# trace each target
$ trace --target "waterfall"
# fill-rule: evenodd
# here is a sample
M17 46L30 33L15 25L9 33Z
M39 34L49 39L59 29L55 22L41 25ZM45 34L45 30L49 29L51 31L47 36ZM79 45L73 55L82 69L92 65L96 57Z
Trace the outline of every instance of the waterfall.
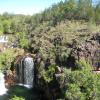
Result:
M4 35L2 36L0 36L0 43L4 43L8 42L8 37Z
M34 73L33 64L34 66L33 59L30 57L26 57L24 61L24 80L25 84L29 85L33 85L33 81Z
M0 72L0 95L6 94L7 90L5 87L5 85L4 74Z
M33 58L28 56L26 57L21 59L18 63L16 68L17 76L18 83L21 83L18 85L21 85L27 87L32 87L34 82L33 83L34 79L34 65Z

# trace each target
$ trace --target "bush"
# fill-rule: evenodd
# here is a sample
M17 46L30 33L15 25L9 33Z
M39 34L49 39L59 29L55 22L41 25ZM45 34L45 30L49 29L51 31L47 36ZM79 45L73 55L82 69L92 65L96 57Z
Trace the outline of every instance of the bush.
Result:
M68 88L65 94L65 98L69 100L85 100L85 98L83 94L82 94L78 85L76 84L71 84L66 88Z
M53 80L53 78L55 71L55 66L51 65L52 66L49 66L48 70L45 71L44 69L41 74L42 75L44 79L47 83Z
M77 70L69 72L67 72L69 71L65 69L64 72L64 77L65 75L64 79L65 77L64 82L65 82L63 88L61 89L64 96L64 98L66 98L68 100L98 100L97 94L98 96L99 92L98 91L99 85L97 85L97 83L100 84L97 82L97 78L96 75L91 72L90 69L86 68L86 69L87 70ZM88 68L88 65L86 65L86 66L82 64L81 63L82 67L83 67L85 68L87 66Z
M16 57L16 51L15 53L14 49L8 49L0 53L0 69L4 69L2 70L9 69L11 66L11 62L13 62L15 57Z
M26 100L24 98L15 96L14 97L9 100Z
M85 59L80 59L80 60L76 62L76 68L79 70L84 70L91 71L92 70L92 66L89 66L91 65L87 62L86 61Z

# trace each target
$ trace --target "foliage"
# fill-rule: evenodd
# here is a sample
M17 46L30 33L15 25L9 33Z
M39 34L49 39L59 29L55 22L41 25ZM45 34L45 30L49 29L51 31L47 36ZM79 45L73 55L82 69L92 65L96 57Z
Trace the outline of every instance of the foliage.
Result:
M98 100L99 97L100 99L100 80L99 82L100 75L96 75L92 73L92 69L88 62L85 61L85 59L79 59L81 60L76 62L76 70L72 71L66 68L67 66L67 59L69 55L71 52L70 47L71 47L70 43L71 43L73 39L77 39L80 43L86 40L88 37L93 35L93 33L97 33L100 32L100 3L97 3L97 5L92 5L92 0L65 0L53 5L42 12L41 13L30 16L21 15L17 15L5 13L2 15L0 15L0 34L10 34L8 33L15 35L16 39L15 43L17 43L17 47L19 47L30 51L28 52L35 53L39 52L43 55L43 59L45 59L48 57L52 58L56 64L56 65L61 66L65 66L64 69L63 73L61 73L57 78L56 75L56 69L55 65L48 66L48 70L42 69L38 69L40 74L43 79L44 83L46 83L48 90L48 92L50 88L49 86L52 81L57 81L59 85L59 87L62 93L61 99L74 100ZM11 63L17 55L15 50L11 49L9 49L0 53L0 69L8 69L11 67ZM22 93L26 94L25 91L16 88L15 92L19 94ZM11 99L12 100L24 100L24 99L16 96ZM29 96L28 92L27 93Z
M100 2L96 5L95 12L95 17L96 15L95 20L96 20L100 21L100 13L99 15L100 11Z
M96 79L96 75L91 72L88 72L91 70L85 70L85 71L83 70L79 71L81 70L72 71L68 74L65 69L65 81L64 85L65 84L63 88L62 87L62 91L64 94L66 99L71 100L87 100L85 99L94 100L98 100L97 95L96 97L97 93L97 86Z
M21 86L15 85L11 87L10 87L8 91L8 96L9 94L8 98L10 99L7 99L7 100L11 99L9 100L17 100L15 99L22 100L37 100L37 95L39 95L35 93L38 91L34 91L31 89L26 89L28 88Z
M60 91L62 91L58 94L61 96L55 98L59 99L64 100L62 99L71 100L99 100L100 88L100 80L99 82L100 75L98 74L93 74L91 67L84 59L83 59L78 62L77 63L78 69L74 70L69 69L65 68L63 68L63 73L59 73L58 76L56 72L56 67L54 66L49 66L49 69L47 70L42 70L41 74L44 79L44 80L48 87L41 85L43 86L41 87L46 87L46 89L51 89L49 88L53 86L49 86L54 80L54 82L56 81L57 83L54 83L56 84L58 83L59 85ZM53 87L53 89L57 88L55 87ZM57 78L54 78L55 77Z
M65 95L65 98L69 100L85 100L85 99L80 90L80 89L77 84L72 84L68 85L67 89L68 88Z
M27 38L25 33L21 32L19 32L18 34L17 32L17 37L19 41L17 42L19 42L19 46L22 48L28 48L29 44L29 42Z
M0 69L9 69L11 67L11 63L14 59L16 56L16 54L14 50L12 49L9 49L5 50L5 51L0 53Z
M51 66L53 65L49 66L48 70L47 71L43 70L41 74L45 81L48 83L53 80L53 78L55 71L55 66Z
M3 33L11 33L10 24L11 24L9 20L4 20L3 23Z
M83 70L92 71L92 67L90 65L88 61L87 63L85 59L81 59L78 61L76 61L76 67L81 70Z
M97 97L100 98L100 74L97 74L96 77L97 81L96 79L97 89Z
M11 99L9 100L26 100L24 98L15 96Z
M55 26L62 21L65 21L66 19L77 20L75 19L79 20L83 20L87 21L87 20L91 21L96 22L98 23L100 20L100 3L98 2L95 6L92 4L92 0L64 0L66 1L62 1L56 4L54 4L50 7L47 9L46 9L42 12L41 13L30 16L21 15L17 15L6 13L5 13L2 15L0 15L0 30L4 32L5 33L12 33L17 34L15 33L20 32L26 33L28 34L33 32L35 28L36 28L41 25L43 25L44 22L48 22L48 26Z

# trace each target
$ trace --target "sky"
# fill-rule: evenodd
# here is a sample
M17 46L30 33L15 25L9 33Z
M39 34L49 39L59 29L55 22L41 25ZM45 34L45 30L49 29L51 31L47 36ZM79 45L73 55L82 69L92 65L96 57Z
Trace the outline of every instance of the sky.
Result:
M7 12L17 14L21 14L30 15L41 12L42 11L46 8L50 7L52 4L62 1L60 0L0 0L0 14L1 14L5 12ZM94 0L92 1L96 2L99 0ZM63 1L65 0L61 0Z

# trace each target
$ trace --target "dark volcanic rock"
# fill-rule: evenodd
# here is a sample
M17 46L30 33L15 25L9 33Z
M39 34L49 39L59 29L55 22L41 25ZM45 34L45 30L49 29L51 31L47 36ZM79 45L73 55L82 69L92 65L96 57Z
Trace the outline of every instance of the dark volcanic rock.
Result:
M82 58L83 58L93 66L97 68L97 70L100 66L100 34L99 33L93 36L88 40L87 40L83 43L80 44L76 42L76 44L74 41L76 40L73 41L72 46L72 48L70 56L68 57L68 61L67 61L69 66L72 67L76 66L75 65L75 61L78 60L78 61ZM70 61L70 65L69 63Z
M4 76L5 80L5 87L8 88L14 85L15 85L16 81L15 76L15 71L7 70L5 74L5 78Z

